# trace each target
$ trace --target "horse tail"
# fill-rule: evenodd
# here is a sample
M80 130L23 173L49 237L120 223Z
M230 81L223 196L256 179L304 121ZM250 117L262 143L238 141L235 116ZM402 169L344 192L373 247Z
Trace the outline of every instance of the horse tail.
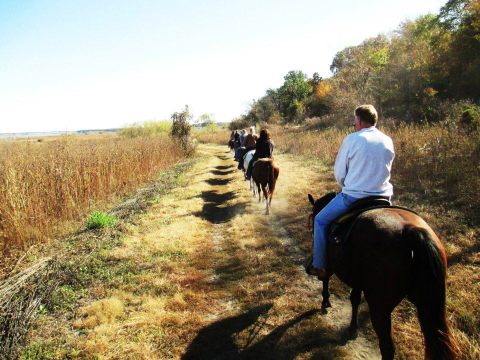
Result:
M269 163L269 168L268 175L269 173L268 179L268 183L270 195L270 197L272 196L275 189L276 181L276 168L273 162L273 160L271 160L267 163Z
M446 288L446 269L447 265L442 255L441 251L436 244L431 234L426 229L420 228L409 228L406 233L412 252L412 266L410 279L411 285L408 294L409 299L416 305L419 320L425 340L426 356L427 359L456 359L458 352L458 348L452 336L446 320L445 308Z

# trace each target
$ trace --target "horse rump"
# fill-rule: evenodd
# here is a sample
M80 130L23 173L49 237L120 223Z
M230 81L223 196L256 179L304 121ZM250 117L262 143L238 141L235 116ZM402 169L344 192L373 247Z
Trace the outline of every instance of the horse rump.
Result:
M267 158L261 158L255 162L252 173L252 178L259 189L260 185L264 193L265 199L270 204L272 199L273 194L279 174L279 170L278 166L274 163L273 159Z

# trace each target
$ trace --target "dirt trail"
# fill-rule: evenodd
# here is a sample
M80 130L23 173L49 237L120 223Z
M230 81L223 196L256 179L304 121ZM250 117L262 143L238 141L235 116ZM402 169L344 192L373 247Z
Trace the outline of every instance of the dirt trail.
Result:
M105 276L83 291L79 307L45 317L32 332L28 349L44 349L43 358L63 358L68 357L118 359L164 359L168 358L203 359L380 359L377 344L367 339L373 338L365 303L360 306L360 327L358 339L348 341L346 329L350 319L350 306L346 289L335 279L332 283L332 307L327 314L321 314L321 283L304 274L302 263L308 248L309 236L305 226L307 205L306 192L312 184L316 184L316 195L332 187L322 168L294 157L280 154L276 158L281 170L269 217L264 215L265 207L254 198L226 147L213 145L199 145L199 161L184 176L183 185L162 198L135 224L130 226L120 244L99 254L96 265ZM47 350L56 356L44 356Z
M232 159L232 155L220 147L209 146L202 149L215 160L211 172L213 176L205 182L210 185L207 192L210 196L205 198L204 217L212 223L212 238L217 255L214 262L226 264L217 268L217 277L238 277L233 281L216 284L229 294L218 301L224 305L222 311L208 314L208 318L216 321L202 329L189 345L185 358L230 358L234 355L243 358L333 358L366 359L380 358L377 346L366 338L361 330L359 336L354 341L348 341L345 330L349 323L351 308L347 297L340 298L332 294L333 307L326 315L319 312L321 286L319 281L304 275L303 266L305 254L297 240L291 237L285 222L299 221L304 224L305 215L297 213L298 209L292 209L291 199L298 199L298 190L307 188L309 180L317 176L301 166L299 161L287 156L276 156L281 168L281 175L286 181L279 181L273 204L271 217L264 215L264 203L258 203L251 193ZM294 316L296 296L302 296L307 306ZM295 284L285 283L285 279L278 281L281 291L274 291L276 279L286 273ZM359 319L363 329L369 317L364 307ZM251 291L247 296L237 296L237 290L249 286ZM210 343L228 338L228 346L221 341L212 349ZM249 261L244 261L244 266L251 269L242 269L240 259L254 257ZM302 180L290 182L298 172L302 174ZM262 274L268 274L269 279L262 279ZM301 339L303 331L308 341ZM236 270L230 266L234 263L238 266ZM270 256L282 256L273 260ZM267 238L268 246L263 250Z

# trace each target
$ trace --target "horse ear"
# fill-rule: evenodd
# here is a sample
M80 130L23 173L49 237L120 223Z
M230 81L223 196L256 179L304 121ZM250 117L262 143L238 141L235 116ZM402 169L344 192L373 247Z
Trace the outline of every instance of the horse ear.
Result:
M310 194L308 194L308 198L312 205L316 204L315 203L315 201L312 195Z

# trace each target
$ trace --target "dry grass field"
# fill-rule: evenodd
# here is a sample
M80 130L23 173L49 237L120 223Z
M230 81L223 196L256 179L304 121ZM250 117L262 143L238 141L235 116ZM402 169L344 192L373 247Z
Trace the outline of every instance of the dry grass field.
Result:
M347 341L344 334L350 314L347 288L334 278L332 284L332 307L326 315L319 312L321 283L304 275L301 265L309 249L311 240L305 219L310 207L306 198L307 191L316 195L336 189L330 167L310 157L278 152L276 158L281 170L270 216L264 216L264 206L253 198L225 147L203 145L192 169L182 173L174 190L159 198L150 210L131 223L122 225L123 236L113 242L96 240L97 247L92 253L91 246L84 243L68 245L76 256L68 261L82 264L72 282L61 286L40 316L22 353L21 359L61 359L65 358L146 359L244 358L351 359L379 357L376 339L369 322L366 304L361 305L360 316L361 332L355 341ZM478 253L465 251L455 259L455 246L460 248L459 241L467 241L462 232L443 234L447 222L438 218L436 205L411 202L407 196L402 202L419 211L438 231L449 248L451 263L448 280L448 316L463 352L462 360L479 358L477 302L478 298L478 263L468 256L478 257ZM398 359L423 358L422 338L414 308L405 300L394 314L393 333Z
M35 244L42 243L76 229L90 211L103 209L114 200L142 184L155 178L161 170L179 161L184 155L168 136L145 137L131 139L110 134L82 136L49 137L32 140L7 140L0 142L0 213L0 251L2 255L1 270L11 263L19 254Z
M365 338L372 330L367 327L357 340L345 343L343 331L348 322L349 304L345 291L332 298L336 308L327 314L320 315L320 283L306 276L301 268L308 242L308 232L304 224L307 202L303 193L306 186L322 174L286 155L280 159L285 168L271 216L264 216L264 205L253 198L225 148L216 146L202 146L195 165L181 176L175 189L159 199L151 208L132 223L123 225L124 235L115 243L99 242L101 248L81 256L83 245L77 244L75 263L86 257L76 281L61 287L29 335L29 342L22 352L21 359L103 358L108 359L130 359L291 358L354 359L357 355L379 357L376 345ZM305 174L296 189L290 185L299 169ZM364 306L360 317L365 318Z
M336 130L318 131L272 128L272 137L277 147L275 156L281 170L270 217L264 216L264 206L252 198L226 147L227 131L201 133L198 140L217 142L223 146L201 145L193 168L180 170L167 187L174 190L145 203L153 205L149 210L119 224L112 234L110 230L87 230L57 246L64 255L59 260L65 274L59 287L39 311L39 318L29 335L27 344L20 354L22 359L104 358L108 359L171 358L263 358L334 359L379 358L376 339L369 322L366 304L362 305L360 313L361 333L355 341L347 341L344 333L350 314L347 288L336 279L332 282L333 306L326 315L319 313L321 284L303 273L301 265L310 248L311 237L305 223L310 207L305 195L309 192L316 196L338 189L332 177L332 166L336 152L346 132ZM479 312L480 284L478 197L479 186L478 177L479 151L478 138L452 129L424 126L403 126L384 130L394 138L397 154L393 176L396 203L411 208L421 214L442 238L449 255L447 302L448 318L463 353L461 359L480 359L480 316ZM153 144L154 139L96 139L91 142L72 139L14 143L14 147L2 148L3 164L11 164L7 160L16 158L17 169L32 169L43 178L54 178L58 167L66 177L70 156L82 149L87 155L75 164L100 163L110 151L118 156L106 157L114 164L120 153L133 163L146 159L154 166L150 151L167 154L169 147ZM393 333L398 359L423 358L423 344L414 306L404 300L394 313ZM119 188L122 174L104 164L92 172L91 184L98 184L106 193L108 173L119 174L109 180ZM113 186L108 196L94 199L105 208L110 199L138 186L132 179L120 190ZM62 221L49 223L64 231L71 217L80 216L72 208ZM34 159L7 156L21 149ZM60 165L42 170L41 159ZM86 201L83 215L99 206ZM170 154L170 161L179 160L182 154ZM163 162L157 169L164 168L172 163ZM125 204L136 203L133 199L126 199ZM140 177L138 182L148 181L148 177ZM73 175L62 179L80 179Z

